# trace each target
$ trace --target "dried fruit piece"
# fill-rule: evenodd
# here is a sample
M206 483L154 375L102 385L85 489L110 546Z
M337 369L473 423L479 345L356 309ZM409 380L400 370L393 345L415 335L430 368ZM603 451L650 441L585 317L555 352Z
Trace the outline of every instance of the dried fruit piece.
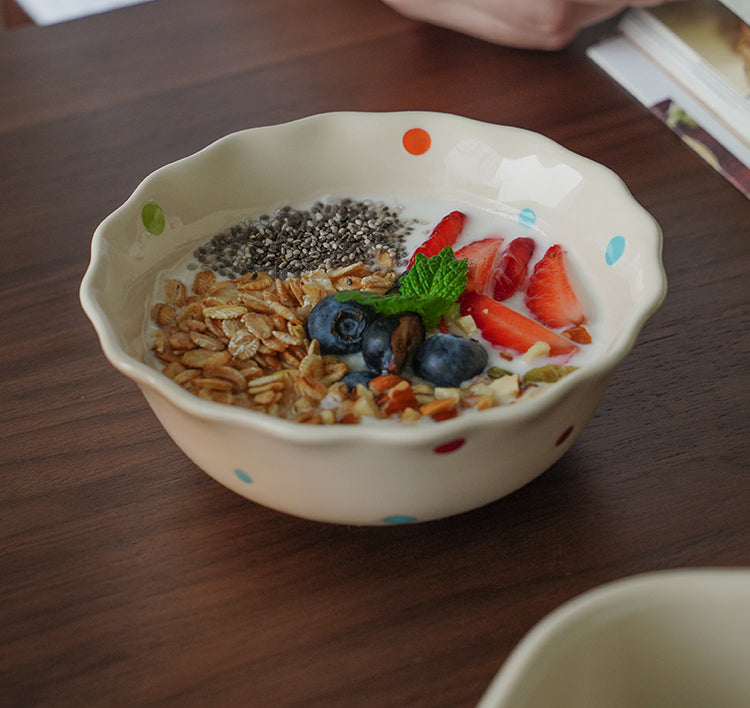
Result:
M533 239L528 237L520 237L512 240L503 253L497 268L492 277L493 281L493 290L492 294L495 300L502 301L508 299L520 288L526 277L529 262L534 252L536 245Z
M525 302L531 313L546 326L556 328L582 324L585 320L585 313L569 279L566 268L564 250L557 244L550 247L534 267L525 296Z
M531 369L524 374L522 378L522 383L553 383L561 379L579 368L576 366L567 366L549 364Z
M415 260L417 254L421 253L428 257L436 255L445 247L452 247L455 242L462 231L466 220L466 216L463 212L457 211L453 211L443 218L435 227L426 241L419 246L412 255L408 264L407 268L411 268Z
M495 347L503 349L510 349L519 353L524 353L538 341L548 342L550 349L550 356L570 355L579 349L576 344L525 316L500 303L488 296L480 293L470 292L462 296L461 307L462 314L471 314L482 333L483 337Z
M504 239L500 237L489 237L472 242L455 252L456 260L468 259L468 278L466 289L480 292L484 292L495 268L495 264L499 256Z
M425 327L420 316L412 311L399 314L380 317L369 325L362 338L362 356L369 370L383 374L399 374L405 367L410 365L416 352L425 339Z

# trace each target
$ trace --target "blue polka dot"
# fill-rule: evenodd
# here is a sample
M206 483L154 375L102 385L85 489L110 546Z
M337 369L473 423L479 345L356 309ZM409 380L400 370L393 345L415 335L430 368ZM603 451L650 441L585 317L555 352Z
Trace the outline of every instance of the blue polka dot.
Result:
M624 236L619 235L612 238L609 242L606 249L605 257L607 265L612 265L618 261L624 252L626 242Z
M249 475L243 471L239 469L235 469L234 472L238 479L246 483L252 483L253 479Z
M536 221L536 215L534 211L530 208L526 208L521 210L518 217L519 222L522 226L529 227L533 226Z
M416 521L416 517L411 516L407 515L394 515L386 518L382 521L386 524L399 524L412 523Z

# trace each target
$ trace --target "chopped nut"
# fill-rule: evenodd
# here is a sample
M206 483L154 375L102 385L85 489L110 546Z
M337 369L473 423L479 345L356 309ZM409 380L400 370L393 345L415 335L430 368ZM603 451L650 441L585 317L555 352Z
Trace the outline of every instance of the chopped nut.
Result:
M380 410L373 400L364 395L360 395L355 400L352 407L352 412L356 415L362 417L377 418L381 417Z
M402 380L383 394L381 394L382 398L377 400L386 416L402 413L407 408L416 408L418 404L411 386L410 382L406 380Z
M435 387L434 390L434 395L435 399L444 399L449 398L458 400L461 396L461 391L457 388Z
M370 389L379 393L385 392L397 385L403 382L409 383L406 379L394 374L382 374L371 379L368 384Z
M576 343L583 344L590 344L592 340L591 336L587 329L581 325L572 327L562 332L562 335Z
M419 421L422 417L419 411L413 408L409 407L404 409L401 413L400 418L403 422L411 423Z
M527 362L532 361L541 357L548 356L550 352L550 345L546 342L538 341L529 348L522 356L522 360Z
M478 332L478 328L473 318L470 314L465 316L461 316L456 319L455 323L458 328L468 336L470 336Z
M448 398L437 399L419 406L419 412L424 416L434 417L441 416L451 410L457 410L459 399L454 397Z

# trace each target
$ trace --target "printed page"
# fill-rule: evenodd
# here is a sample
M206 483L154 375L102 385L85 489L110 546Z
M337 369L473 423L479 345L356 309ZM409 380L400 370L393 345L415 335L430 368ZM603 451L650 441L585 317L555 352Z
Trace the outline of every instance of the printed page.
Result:
M720 3L712 0L692 0L685 2L668 3L648 10L719 74L737 91L743 96L750 97L750 70L739 50L741 39L741 20L734 14Z

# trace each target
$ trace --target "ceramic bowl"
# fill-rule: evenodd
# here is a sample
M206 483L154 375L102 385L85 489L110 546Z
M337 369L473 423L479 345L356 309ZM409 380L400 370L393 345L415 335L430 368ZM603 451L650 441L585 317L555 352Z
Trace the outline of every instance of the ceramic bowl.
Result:
M742 708L750 705L750 602L750 572L746 569L712 569L706 568L649 573L606 584L565 604L542 620L515 648L480 701L478 708L701 708L712 706Z
M197 153L154 171L94 232L90 265L81 284L81 301L111 364L138 384L167 433L191 460L221 484L252 501L303 518L347 524L370 525L432 520L470 510L505 496L541 474L574 443L595 411L614 370L633 345L642 326L662 301L666 288L659 227L613 172L535 133L444 114L402 111L398 113L334 113L309 117L281 125L251 129L226 136ZM373 425L308 426L200 399L177 386L149 364L142 330L156 275L221 228L227 214L256 215L282 204L305 204L323 195L356 196L381 193L436 200L490 213L522 230L549 234L573 254L586 274L600 327L600 353L593 362L523 404L499 407L430 425L407 426L386 421Z

